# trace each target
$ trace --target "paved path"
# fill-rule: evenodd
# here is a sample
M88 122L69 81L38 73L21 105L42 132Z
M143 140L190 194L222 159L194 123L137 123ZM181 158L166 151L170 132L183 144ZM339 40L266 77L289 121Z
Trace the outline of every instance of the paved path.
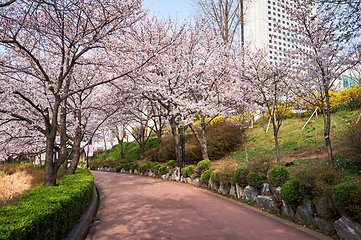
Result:
M319 239L304 232L275 220L241 205L192 186L154 178L123 174L92 171L100 196L100 205L95 222L86 239L93 240L134 239L168 239L221 240L225 239L244 240L249 239L256 240L260 239L277 240Z

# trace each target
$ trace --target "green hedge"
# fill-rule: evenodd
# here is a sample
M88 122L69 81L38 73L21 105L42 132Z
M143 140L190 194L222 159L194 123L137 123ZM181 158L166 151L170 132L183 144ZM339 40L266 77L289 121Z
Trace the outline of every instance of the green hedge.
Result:
M20 202L0 208L0 239L63 239L73 224L78 220L90 201L93 193L94 180L92 175L89 171L78 168L74 175L70 175L58 182L58 186L52 187L40 187L34 190L27 191L21 198Z

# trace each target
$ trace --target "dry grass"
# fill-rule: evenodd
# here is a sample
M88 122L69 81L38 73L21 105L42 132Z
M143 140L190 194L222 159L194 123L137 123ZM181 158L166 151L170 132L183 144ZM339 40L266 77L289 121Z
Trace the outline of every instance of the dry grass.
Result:
M0 207L6 205L14 203L20 201L20 196L26 191L30 189L34 189L42 185L44 178L44 169L34 167L33 165L25 164L7 164L3 165L0 165Z
M4 177L0 178L0 201L2 202L6 202L10 200L16 196L19 195L23 194L25 191L30 189L32 185L31 186L32 177L31 175L24 171L20 171L10 175L5 175Z

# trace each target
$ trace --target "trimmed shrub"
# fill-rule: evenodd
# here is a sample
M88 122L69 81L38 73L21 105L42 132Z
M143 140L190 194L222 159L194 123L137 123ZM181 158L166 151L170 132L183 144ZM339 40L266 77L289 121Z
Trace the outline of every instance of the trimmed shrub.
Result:
M218 169L216 169L211 172L211 176L210 177L213 182L217 182L216 177L217 179L218 171L219 173Z
M209 184L208 183L210 176L210 170L205 170L201 175L202 182L205 184Z
M193 166L187 166L189 167L182 168L181 172L182 172L183 177L189 177L193 174L194 170L193 171Z
M290 175L290 173L283 167L275 167L269 172L268 177L269 182L272 186L276 187L281 186L289 179Z
M159 171L161 175L165 175L167 171L167 167L165 166L161 166L159 169Z
M168 166L170 169L175 168L175 161L173 160L169 160L168 162Z
M281 198L286 201L289 206L295 211L297 208L297 207L301 205L304 198L300 193L299 182L298 180L290 180L283 185L281 189Z
M76 174L66 176L66 178L58 182L58 186L52 187L38 187L37 189L27 191L21 198L20 202L0 208L0 239L63 239L69 230L83 212L92 197L94 181L92 174L87 170L77 168Z
M140 173L144 174L147 170L147 166L144 164L145 165L141 165L139 169Z
M248 185L247 180L247 176L250 172L250 171L247 167L241 166L243 167L240 167L235 170L234 177L235 182L237 182L240 186L244 188L245 187Z
M211 165L211 161L209 160L204 160L200 161L197 165L197 168L199 173L202 174L204 171L209 170L209 169Z
M354 182L344 182L342 183L337 185L332 188L332 192L333 200L336 206L346 213L355 221L359 223L361 223L361 184L358 184Z
M247 182L250 186L255 187L259 189L261 188L264 181L263 180L262 176L260 174L256 173L249 173L247 176Z
M129 167L132 172L135 170L138 170L139 169L139 165L136 163L131 163L130 162Z
M118 166L115 168L116 172L120 172L122 168L120 167L122 166Z

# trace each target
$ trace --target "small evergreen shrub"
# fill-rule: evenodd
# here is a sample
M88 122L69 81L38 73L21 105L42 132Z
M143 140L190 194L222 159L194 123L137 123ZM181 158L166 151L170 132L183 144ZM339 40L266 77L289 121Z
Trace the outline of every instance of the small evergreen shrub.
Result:
M215 170L211 172L211 176L210 177L212 181L213 182L217 182L219 171L220 170L216 169Z
M116 172L120 172L122 168L120 167L122 166L118 166L115 168Z
M199 173L202 174L204 171L209 170L209 169L211 165L211 161L209 160L204 160L200 161L197 165L197 168Z
M268 175L268 179L270 184L275 187L281 186L289 179L290 175L289 171L283 167L275 167L270 171Z
M189 167L182 168L181 172L182 172L183 177L190 177L193 173L194 171L193 166L187 166Z
M237 168L234 173L234 181L240 185L240 186L244 188L245 187L248 185L247 182L247 176L250 172L248 168L243 166L238 168Z
M139 165L136 163L130 163L129 166L131 171L134 172L134 170L138 170L139 169Z
M300 193L299 182L298 180L290 180L283 185L281 189L281 198L286 201L289 206L295 211L297 208L297 207L301 205L304 198Z
M247 182L250 186L255 187L259 189L261 188L264 181L263 180L262 176L260 174L256 173L249 173L247 176Z
M346 213L355 221L359 223L361 223L361 185L360 183L358 184L354 182L344 182L337 185L332 188L332 192L333 200L336 206Z
M210 176L210 170L205 170L201 175L202 182L205 184L209 184L208 183Z
M144 174L147 170L147 168L146 164L142 165L141 165L139 169L140 173L144 175Z
M159 171L161 175L165 175L167 171L167 167L165 166L161 166L159 169Z
M175 161L173 160L169 160L168 163L168 167L171 169L175 168Z

